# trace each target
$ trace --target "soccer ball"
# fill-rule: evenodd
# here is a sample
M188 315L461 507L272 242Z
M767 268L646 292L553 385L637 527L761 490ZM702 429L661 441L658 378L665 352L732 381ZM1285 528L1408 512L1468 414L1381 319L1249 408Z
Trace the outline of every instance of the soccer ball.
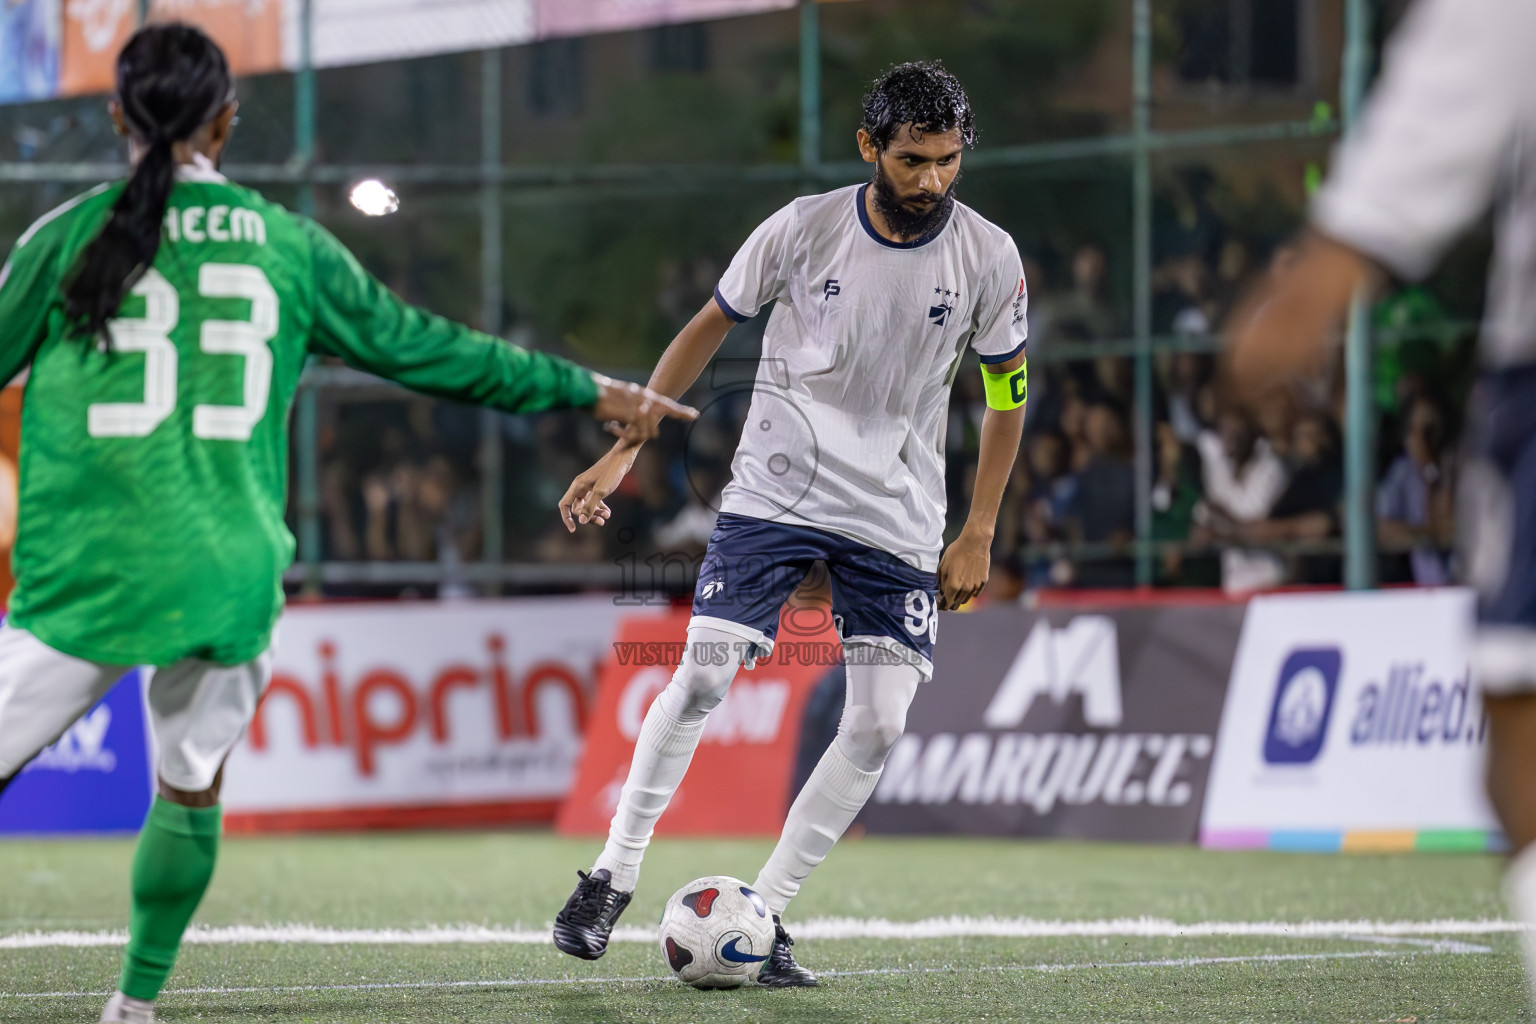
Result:
M772 947L776 931L764 899L740 880L727 876L709 876L693 881L676 892L667 902L659 929L660 947L670 968L682 981L697 988L720 989L737 987L755 980Z

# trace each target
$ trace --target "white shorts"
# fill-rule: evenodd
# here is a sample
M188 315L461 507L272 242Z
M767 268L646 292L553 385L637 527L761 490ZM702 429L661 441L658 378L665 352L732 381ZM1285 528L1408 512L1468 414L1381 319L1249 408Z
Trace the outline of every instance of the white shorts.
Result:
M273 671L270 651L239 666L225 666L190 658L151 671L148 687L149 720L158 753L157 776L172 788L192 793L211 789L220 766L252 718ZM133 666L106 665L76 658L49 647L32 634L7 622L0 626L0 780L12 776L45 747L54 742Z
M1511 697L1536 694L1536 631L1524 626L1514 625L1479 624L1473 643L1473 675L1484 693L1496 697Z

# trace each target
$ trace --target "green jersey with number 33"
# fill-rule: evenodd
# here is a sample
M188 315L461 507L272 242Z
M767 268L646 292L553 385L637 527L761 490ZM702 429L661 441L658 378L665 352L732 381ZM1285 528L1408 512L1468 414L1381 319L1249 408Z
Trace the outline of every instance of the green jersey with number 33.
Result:
M123 185L102 186L45 215L20 238L0 275L0 383L32 363L23 404L18 535L12 559L17 583L10 609L12 621L66 654L109 664L168 664L189 656L229 665L249 660L265 650L282 603L281 574L293 558L294 540L284 521L289 410L307 354L324 353L423 392L518 412L594 404L598 390L590 373L570 362L525 350L406 305L366 272L330 233L204 168L181 168L166 214L161 248L110 324L111 351L66 329L61 286L82 250L97 235Z

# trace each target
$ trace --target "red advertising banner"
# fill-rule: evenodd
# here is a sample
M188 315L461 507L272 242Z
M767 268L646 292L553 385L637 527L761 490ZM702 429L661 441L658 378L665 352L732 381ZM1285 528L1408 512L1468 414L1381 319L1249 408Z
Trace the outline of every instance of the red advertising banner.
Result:
M230 755L224 785L225 822L229 831L470 825L552 820L575 775L599 666L610 653L613 634L626 611L606 595L552 598L292 607L285 612L276 634L273 679L247 734Z
M841 657L841 644L824 610L787 607L772 658L760 660L753 670L739 672L724 702L713 711L688 773L658 825L658 835L778 835L791 800L789 792L805 704L820 679ZM612 655L600 671L597 698L588 726L588 741L574 787L560 809L556 829L566 835L605 834L632 758L636 738L651 701L667 685L681 657L689 614L682 612L660 618L627 619L621 623Z

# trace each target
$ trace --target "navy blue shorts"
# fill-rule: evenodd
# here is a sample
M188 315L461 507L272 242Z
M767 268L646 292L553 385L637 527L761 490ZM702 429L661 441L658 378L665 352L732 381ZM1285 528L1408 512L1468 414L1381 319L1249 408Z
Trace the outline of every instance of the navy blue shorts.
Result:
M817 561L824 561L830 574L834 618L840 635L847 644L868 643L888 647L893 640L920 657L917 662L928 674L937 631L938 583L936 574L919 570L893 555L839 535L808 527L787 525L724 512L718 518L700 569L693 607L694 618L757 642L763 655L771 651L778 630L781 607ZM807 627L807 633L819 632L825 621Z
M1479 379L1470 401L1464 465L1460 474L1457 515L1462 571L1477 592L1479 625L1474 654L1477 678L1489 692L1536 691L1536 366L1488 372Z

